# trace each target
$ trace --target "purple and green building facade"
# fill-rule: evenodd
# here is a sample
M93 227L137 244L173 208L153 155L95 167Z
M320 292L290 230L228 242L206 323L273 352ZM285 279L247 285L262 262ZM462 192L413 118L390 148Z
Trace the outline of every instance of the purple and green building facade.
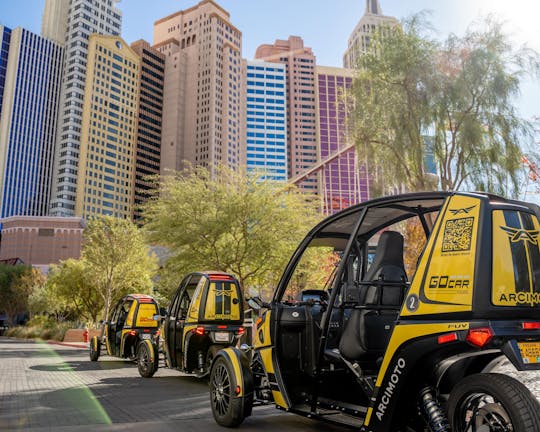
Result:
M325 214L331 214L358 203L368 200L370 196L369 187L369 178L365 163L359 160L347 129L347 106L346 102L353 80L353 71L349 69L317 66L316 71L317 130L319 146L320 197L322 202L322 209Z

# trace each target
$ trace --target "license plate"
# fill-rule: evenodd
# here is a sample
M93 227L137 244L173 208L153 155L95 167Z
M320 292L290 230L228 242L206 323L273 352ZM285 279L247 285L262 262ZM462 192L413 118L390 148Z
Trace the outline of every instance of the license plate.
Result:
M142 334L142 339L151 339L151 334Z
M215 340L218 342L228 342L229 340L229 333L225 332L216 332L215 335Z
M528 343L524 342L518 342L518 347L520 351L524 364L535 364L540 363L540 342L532 342Z

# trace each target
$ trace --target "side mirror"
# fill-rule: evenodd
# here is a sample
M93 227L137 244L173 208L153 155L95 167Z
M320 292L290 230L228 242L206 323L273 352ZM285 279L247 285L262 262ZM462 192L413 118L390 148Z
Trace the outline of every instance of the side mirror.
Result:
M255 310L259 310L263 308L264 307L268 307L269 305L262 301L263 300L259 297L255 296L248 299L247 300L248 305L253 309Z
M156 321L160 321L165 319L165 316L160 314L156 314L152 316L152 319Z

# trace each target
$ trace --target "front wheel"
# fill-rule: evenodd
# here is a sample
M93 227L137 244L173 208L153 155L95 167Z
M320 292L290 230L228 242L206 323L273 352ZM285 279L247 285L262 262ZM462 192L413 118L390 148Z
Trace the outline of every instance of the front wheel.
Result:
M140 342L138 347L137 354L137 364L139 373L142 377L146 378L150 378L154 375L158 368L158 354L157 350L153 344L149 340L145 340Z
M98 336L93 336L90 342L90 350L89 354L90 356L90 360L94 362L98 360L100 355L100 351L101 345Z
M540 406L537 400L523 384L515 379L505 375L488 373L490 374L476 374L465 377L451 391L448 402L448 418L453 432L472 432L476 431L491 432L535 432L540 431Z
M231 363L223 357L218 357L212 368L210 379L210 396L212 412L215 420L219 425L227 427L234 427L239 425L245 418L244 411L244 397L236 397L235 390L237 387L236 381Z

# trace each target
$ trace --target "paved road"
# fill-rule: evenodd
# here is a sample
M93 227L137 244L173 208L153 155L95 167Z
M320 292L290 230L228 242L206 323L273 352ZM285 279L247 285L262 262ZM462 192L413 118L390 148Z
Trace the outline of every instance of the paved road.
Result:
M188 432L227 431L215 424L210 410L207 382L166 369L160 369L152 379L142 379L133 363L121 361L105 356L95 363L89 361L87 350L66 346L11 339L0 337L0 431L118 431L143 432L177 431ZM240 428L242 432L279 430L283 432L292 431L342 431L347 430L279 411L270 406L254 408L253 416L247 419Z
M141 379L134 364L104 356L96 363L89 361L87 349L12 339L0 337L0 431L77 431L116 431L145 432L176 431L191 432L226 431L215 424L210 410L207 382L166 369L160 369L152 379ZM244 432L280 430L280 432L297 431L343 431L348 430L279 411L270 406L254 408L253 416L245 420L240 430ZM535 395L540 398L540 373L534 372L515 374L512 366L505 365L501 371L522 379Z

